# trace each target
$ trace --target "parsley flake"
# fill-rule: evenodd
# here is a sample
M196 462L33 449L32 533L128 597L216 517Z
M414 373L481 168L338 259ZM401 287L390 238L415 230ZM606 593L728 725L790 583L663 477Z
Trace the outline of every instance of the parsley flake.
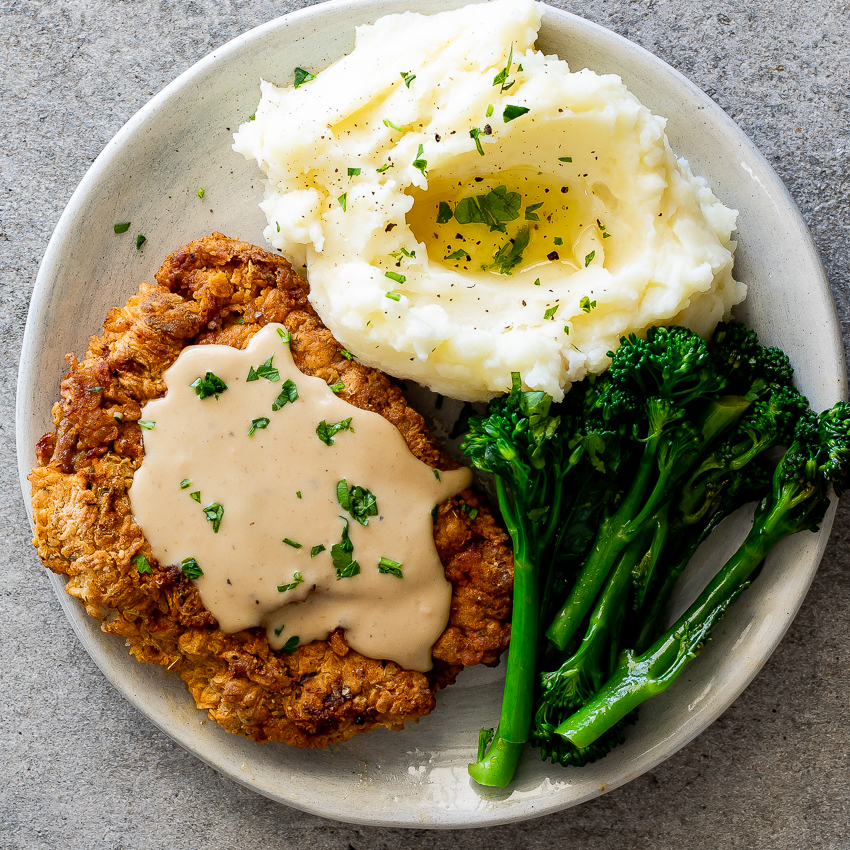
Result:
M344 193L338 197L338 201L344 213L347 207L347 193Z
M564 157L559 157L557 161L567 163L572 163L572 157L566 156Z
M508 105L504 107L503 118L504 123L507 123L529 112L529 108L517 105Z
M283 624L280 627L274 630L275 635L279 637L282 633L285 627Z
M262 377L272 382L280 381L280 375L278 369L273 366L273 362L274 354L264 363L255 370L254 367L249 367L249 372L246 381L249 382L255 381Z
M141 574L152 573L153 571L151 566L144 554L139 554L134 558L133 562L137 570Z
M303 577L300 571L295 571L292 582L277 587L278 592L286 592L295 588L304 581Z
M280 328L277 328L277 332L281 339L284 344L290 344L292 339L292 333L284 330Z
M252 436L255 431L260 429L265 430L268 426L271 420L267 417L261 417L252 420L251 425L247 433L248 436Z
M416 156L412 164L413 167L421 171L425 176L427 167L427 160L423 158L424 148L420 142Z
M560 237L554 237L553 241L556 246L560 246L563 245L563 239Z
M556 303L554 306L547 309L544 314L544 320L554 320L554 317L560 305Z
M339 381L329 386L330 390L334 393L339 393L345 389L345 385L343 381Z
M485 116L489 118L493 115L494 108L493 104L489 104L485 113Z
M334 544L331 548L331 554L333 565L336 571L337 580L348 577L352 577L360 573L360 568L359 563L350 556L354 547L350 540L348 532L349 524L348 520L343 517L340 517L345 524L341 534L341 539L338 544Z
M323 419L316 428L316 433L320 440L329 446L334 446L334 441L333 437L341 431L354 431L351 427L352 418L351 417L336 423L328 423Z
M466 504L462 504L462 510L469 515L470 519L474 520L477 516L479 512L477 508L473 508Z
M224 509L222 505L218 503L212 503L203 509L203 513L208 521L212 522L214 533L218 533L220 525L222 521L224 513Z
M400 76L401 76L407 88L409 88L411 83L416 77L416 75L409 72L400 72Z
M592 262L595 256L595 250L590 252L590 253L586 255L584 264L586 268Z
M201 492L199 491L193 491L193 492L189 494L192 499L199 503L200 503L201 499Z
M299 636L293 635L288 639L280 650L280 652L290 654L294 652L299 646L300 640Z
M517 235L514 240L510 240L495 253L491 267L499 267L499 274L510 275L515 268L521 263L523 252L527 246L530 238L530 232L528 228L524 228Z
M354 359L354 355L349 351L345 349L341 349L340 352L341 355L348 360L352 360Z
M439 470L435 469L431 469L437 481L441 481L441 478Z
M438 211L436 219L437 223L447 223L453 218L454 214L450 205L446 201L441 201L439 204Z
M514 81L507 82L507 79L510 73L510 68L512 64L513 44L511 44L508 60L506 66L493 78L493 86L500 86L500 92L503 92L509 89L514 85Z
M396 302L400 301L400 294L393 292L386 292L385 297Z
M282 383L282 390L275 400L272 405L272 411L279 411L285 404L295 402L299 397L298 391L295 384L290 378Z
M535 221L539 221L539 217L536 212L539 208L543 206L543 201L535 204L527 206L525 212L525 220Z
M372 492L358 485L348 487L346 479L338 481L337 490L337 497L340 505L345 510L360 524L364 526L368 526L368 517L378 515L378 508L375 496Z
M195 579L204 575L203 571L194 557L187 557L181 561L180 569L189 579Z
M304 545L289 538L283 538L282 542L287 545L293 548L297 549L301 549Z
M393 164L388 162L389 163L386 163L382 166L377 168L376 171L378 173L382 173L388 170L388 168L393 167Z
M348 167L347 172L349 177L358 176L361 174L361 168L357 167Z
M191 487L191 480L187 478L188 479L183 479L180 483L180 489L187 489L190 485Z
M468 255L466 251L462 249L460 249L446 256L443 260L460 260L466 258Z
M378 569L380 573L393 575L401 579L403 578L402 568L403 564L389 558L381 557L378 563Z
M482 131L478 128L472 128L469 132L470 137L474 140L478 153L482 156L486 155L480 140L480 136Z
M125 222L114 223L113 229L115 234L122 234L128 231L131 225L130 221Z
M386 271L384 276L400 284L404 284L406 280L405 276L399 273L391 271Z
M147 241L146 237L142 234L137 234L135 242L135 246L137 250L140 250L143 244Z
M315 75L304 69L297 66L294 71L294 88L298 88L305 83L315 79Z
M584 296L580 301L580 307L585 313L589 313L595 308L597 304L596 300L591 301L588 296Z
M518 219L522 200L521 195L517 192L508 192L506 186L499 186L484 194L464 198L456 204L453 217L461 224L480 223L488 224L490 231L506 232L505 223Z
M200 399L204 399L210 396L214 396L217 401L220 394L227 390L227 385L217 376L213 373L208 371L203 378L201 377L196 378L189 386L194 389Z
M205 190L202 188L198 188L197 192L198 198L203 199L205 195Z
M145 429L149 430L153 430L156 424L156 421L138 420L139 426Z
M317 555L326 550L325 544L319 544L312 547L310 553L310 557L313 558Z
M383 119L383 124L389 128L393 129L399 132L403 132L403 128L394 123L388 119Z

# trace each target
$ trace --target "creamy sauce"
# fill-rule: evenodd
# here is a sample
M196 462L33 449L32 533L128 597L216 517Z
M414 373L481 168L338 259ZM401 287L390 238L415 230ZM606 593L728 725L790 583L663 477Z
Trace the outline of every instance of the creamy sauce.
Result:
M470 484L469 469L437 473L412 455L398 430L378 414L361 410L338 398L321 379L307 376L297 370L279 324L259 330L245 350L216 345L188 346L165 374L167 395L144 406L142 420L154 425L143 431L146 455L129 492L134 513L161 565L179 564L192 557L204 574L194 579L204 604L226 632L263 625L274 649L325 638L336 627L345 628L347 643L365 656L396 661L407 669L431 669L431 647L447 624L451 594L433 539L432 508ZM359 487L374 495L377 513L361 514L362 524L340 503L340 491ZM210 372L228 387L203 399L190 385ZM322 441L316 430L322 421L330 426L350 419L350 425ZM293 395L289 381L294 383L298 397L273 410L277 398ZM370 496L355 490L365 504ZM260 374L247 381L251 369Z

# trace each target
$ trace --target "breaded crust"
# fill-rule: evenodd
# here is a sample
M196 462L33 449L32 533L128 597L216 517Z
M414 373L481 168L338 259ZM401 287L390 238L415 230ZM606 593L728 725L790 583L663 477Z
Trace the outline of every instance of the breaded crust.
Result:
M281 256L216 233L179 249L166 260L152 285L144 283L126 305L109 312L102 336L92 337L82 362L69 354L70 371L61 383L61 400L53 409L55 430L38 441L38 465L31 474L36 547L46 568L68 577L66 592L80 599L90 615L103 619L103 631L125 637L136 659L165 666L182 676L198 706L226 729L257 741L274 740L305 747L325 746L381 725L394 729L433 710L436 690L452 682L463 665L495 664L508 642L513 563L506 535L473 491L467 490L439 506L433 527L437 549L453 591L449 624L433 648L434 668L426 674L404 669L394 662L367 658L348 647L342 629L287 654L271 649L260 627L226 635L203 605L193 584L173 565L159 565L131 512L128 489L144 455L139 420L142 405L166 392L162 376L187 344L228 344L242 349L265 323L280 322L292 333L292 355L300 371L346 387L339 395L354 406L379 413L399 429L413 454L438 470L457 468L425 428L424 420L405 401L399 388L385 375L347 358L307 301L308 286ZM133 561L142 553L155 569L141 575Z

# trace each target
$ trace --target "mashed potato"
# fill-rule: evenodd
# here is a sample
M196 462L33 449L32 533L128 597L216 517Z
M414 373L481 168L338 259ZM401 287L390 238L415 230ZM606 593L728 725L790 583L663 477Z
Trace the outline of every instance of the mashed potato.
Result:
M267 178L263 208L269 223L264 233L271 244L308 269L313 306L337 339L364 363L459 399L482 400L510 389L512 371L521 373L526 388L545 390L559 400L571 382L606 368L620 335L661 323L682 323L705 335L744 298L745 288L732 278L735 212L726 208L671 150L664 133L665 122L639 103L617 76L570 71L565 61L533 50L544 5L527 0L498 0L428 17L412 13L390 16L358 29L354 52L296 87L280 88L264 81L257 114L236 133L234 150L257 161Z

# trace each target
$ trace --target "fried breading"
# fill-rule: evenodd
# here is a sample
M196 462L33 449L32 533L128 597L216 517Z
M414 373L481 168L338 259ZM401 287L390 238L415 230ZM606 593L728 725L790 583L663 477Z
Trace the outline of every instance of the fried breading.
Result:
M103 619L103 631L125 637L135 658L174 669L185 681L198 706L228 730L258 741L275 740L306 747L324 746L381 725L394 729L433 710L436 690L452 682L464 665L495 664L508 642L513 563L505 532L471 489L439 505L433 525L437 550L453 589L449 623L433 648L434 668L427 673L406 670L393 662L367 658L348 647L342 629L287 654L270 649L264 629L254 628L226 635L203 605L195 587L176 566L158 564L131 512L128 490L144 453L138 422L143 404L164 394L163 374L187 344L228 344L242 349L265 323L280 322L292 333L291 352L300 371L346 387L338 396L357 407L379 413L397 427L415 456L440 471L458 467L429 433L421 416L407 404L399 388L385 375L346 356L307 301L308 286L282 258L253 245L215 234L181 248L165 260L154 285L144 283L126 305L109 312L102 336L93 337L82 361L69 354L70 371L61 383L61 400L53 409L55 431L38 441L38 465L31 474L36 546L44 565L67 578L66 592L80 599L90 615ZM141 553L154 569L141 574L134 561Z

